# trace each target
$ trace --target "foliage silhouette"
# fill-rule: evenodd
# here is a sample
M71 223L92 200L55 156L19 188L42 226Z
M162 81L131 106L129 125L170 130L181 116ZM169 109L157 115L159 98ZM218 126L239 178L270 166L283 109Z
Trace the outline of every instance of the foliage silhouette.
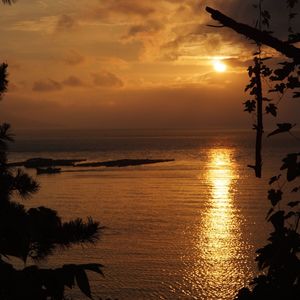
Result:
M272 224L273 229L268 240L268 244L256 251L258 267L263 273L251 281L252 288L242 288L235 299L239 300L262 299L276 299L295 300L300 298L300 237L299 230L300 212L299 207L300 201L295 199L300 189L299 185L290 187L300 176L300 152L288 154L282 159L281 174L271 177L268 184L273 186L268 191L268 196L271 206L265 219ZM258 52L254 54L255 66L248 67L250 82L246 89L252 89L250 94L257 95L257 77L264 77L271 82L275 82L275 86L269 90L270 94L276 92L280 94L280 101L285 91L293 90L293 98L300 98L300 83L299 79L300 71L300 49L293 45L299 41L300 34L294 32L293 28L289 25L289 41L282 41L274 37L260 26L256 28L240 23L211 8L206 8L213 18L221 23L224 27L228 27L256 42L258 46ZM278 69L272 70L263 63L270 57L262 57L260 48L262 44L269 46L280 52L286 57ZM268 11L262 9L263 0L259 0L257 7L259 11L259 24L268 27L271 15ZM278 123L276 129L269 133L268 137L289 131L296 125L288 123ZM271 99L263 97L267 104L264 111L276 117L277 113L277 104L269 103ZM289 11L290 20L298 16L293 11L299 0L286 0ZM245 101L245 111L252 113L257 105L257 99ZM254 67L259 68L259 76L253 77ZM285 206L283 202L284 198L287 200ZM257 124L253 128L257 130ZM284 177L282 173L286 172Z
M17 270L11 262L11 258L21 259L25 264L29 257L34 263L53 254L53 250L59 247L64 249L76 244L94 243L98 238L101 227L89 217L86 223L80 218L64 223L55 211L44 206L27 209L23 205L15 201L16 196L25 200L38 191L39 187L38 183L20 169L15 169L9 166L7 160L8 143L13 142L13 137L9 123L2 123L0 127L0 300L17 300L21 299L40 300L53 299L57 300L64 299L65 287L71 288L77 285L84 295L91 298L91 291L86 271L92 271L103 275L101 270L102 264L68 264L56 269L41 269L34 265L28 266ZM0 100L7 89L8 81L7 64L3 63L0 67ZM12 1L3 1L1 2L11 4Z

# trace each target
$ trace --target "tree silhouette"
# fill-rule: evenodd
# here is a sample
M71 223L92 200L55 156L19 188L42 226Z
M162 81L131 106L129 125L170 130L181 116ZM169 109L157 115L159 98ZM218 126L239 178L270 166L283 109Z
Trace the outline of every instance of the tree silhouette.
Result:
M55 211L43 206L27 209L21 204L15 201L17 197L25 200L38 191L39 187L38 183L20 169L15 169L9 166L7 160L8 143L14 142L9 123L2 123L0 127L0 300L18 300L22 299L39 300L53 299L57 300L64 299L65 287L72 288L76 284L85 295L91 298L91 294L89 282L86 272L88 270L102 274L101 264L67 264L55 269L39 269L35 264L21 269L16 269L13 264L11 258L21 259L25 264L28 259L36 262L47 257L52 254L54 249L59 248L65 249L75 244L93 243L97 240L101 227L89 217L86 223L80 218L64 223ZM7 64L3 63L0 67L0 101L7 90L8 81ZM13 2L4 0L1 2L10 4Z
M282 165L279 172L268 181L271 187L268 191L267 197L270 202L271 207L267 213L266 220L272 224L273 230L268 239L268 244L256 251L257 255L256 260L262 273L251 281L252 289L246 288L241 289L235 299L239 300L266 299L295 300L300 298L300 235L299 231L300 213L300 201L296 193L300 191L299 185L294 185L296 180L300 177L300 153L288 153L282 160ZM250 94L257 98L245 102L245 110L252 113L258 105L262 105L258 100L264 100L267 104L264 111L276 117L277 113L277 104L270 103L271 99L257 95L263 91L259 86L261 77L269 80L274 85L268 93L279 93L281 99L286 92L290 91L294 98L300 97L300 83L299 79L300 71L300 49L293 45L300 41L300 34L296 32L289 26L289 36L287 41L283 41L272 36L270 32L241 23L239 23L220 12L208 7L205 9L211 14L212 18L220 22L224 27L228 27L254 41L259 45L259 51L254 56L255 65L248 68L250 81L245 90L250 90ZM273 70L265 65L265 61L271 57L262 57L260 47L263 43L283 54L278 68ZM295 124L287 123L278 123L276 129L269 133L267 137L286 132L290 133ZM262 8L263 0L259 0L259 14L260 22L268 27L270 19L270 13ZM286 0L289 11L290 20L296 17L297 13L292 11L297 4L298 0ZM255 170L257 175L257 167L261 168L261 161L256 161ZM254 129L258 131L264 129L256 123ZM256 145L256 151L261 151L261 145Z

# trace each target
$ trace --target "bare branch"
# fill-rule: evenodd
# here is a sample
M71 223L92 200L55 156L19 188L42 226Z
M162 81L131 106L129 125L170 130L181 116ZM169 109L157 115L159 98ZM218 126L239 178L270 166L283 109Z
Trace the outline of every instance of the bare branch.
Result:
M264 44L280 52L285 55L285 56L294 60L295 64L300 64L300 49L292 45L286 43L272 36L268 33L264 31L261 31L246 24L236 22L236 21L223 14L219 11L206 6L206 11L211 14L211 17L215 20L219 21L223 25L232 29L238 33L242 34L248 38L260 43Z

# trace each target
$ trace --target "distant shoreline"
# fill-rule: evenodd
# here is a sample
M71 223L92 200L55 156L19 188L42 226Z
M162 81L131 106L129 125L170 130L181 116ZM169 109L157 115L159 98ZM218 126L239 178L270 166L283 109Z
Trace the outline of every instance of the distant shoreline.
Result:
M149 164L161 163L174 161L174 159L122 159L105 161L97 162L83 162L87 159L62 159L40 158L32 158L24 161L18 162L9 163L9 167L21 167L37 169L42 168L69 166L76 167L120 167L135 166Z

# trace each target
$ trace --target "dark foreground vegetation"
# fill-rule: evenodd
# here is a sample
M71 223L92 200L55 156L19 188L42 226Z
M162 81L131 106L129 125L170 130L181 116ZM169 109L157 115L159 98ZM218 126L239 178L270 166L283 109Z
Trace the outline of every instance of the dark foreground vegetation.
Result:
M102 265L97 263L89 264L66 264L58 268L39 268L36 263L52 255L56 248L66 249L76 244L87 244L97 242L101 226L90 218L85 221L79 218L64 223L56 211L43 206L28 209L16 200L19 199L23 201L28 200L30 196L38 192L39 187L38 183L20 169L9 165L7 159L8 144L13 142L13 135L9 124L3 123L0 127L0 300L18 300L22 299L31 300L60 300L65 299L65 292L67 288L73 288L76 284L84 295L91 298L91 292L86 270L102 274L101 269ZM7 90L8 82L7 64L3 63L0 67L0 101ZM16 268L16 264L19 260L24 267ZM14 1L1 0L5 3L10 3Z
M253 113L256 121L253 128L256 132L255 164L248 166L255 171L255 176L259 178L262 176L262 140L264 133L264 115L277 116L278 105L285 95L292 101L300 97L300 50L297 46L300 41L300 34L293 29L293 21L297 20L299 11L298 0L286 0L287 10L287 16L289 20L288 35L287 40L281 40L275 37L269 29L273 15L264 7L264 0L259 0L252 6L259 12L255 28L245 24L238 22L218 11L209 7L205 8L211 15L213 19L219 21L222 25L216 27L226 27L256 42L256 50L253 56L253 65L249 66L248 71L250 81L244 90L249 92L251 98L244 103L246 112ZM248 287L242 288L235 298L239 300L256 300L260 299L283 300L293 300L300 299L300 236L299 232L300 210L299 186L300 168L300 152L288 154L284 157L279 172L269 180L270 189L267 194L267 198L271 205L265 219L272 224L273 228L266 245L256 251L257 255L256 260L261 274L254 278ZM295 136L291 131L295 125L287 121L283 123L278 123L276 128L266 136L270 138L276 134L289 133L293 139ZM263 45L266 45L278 51L278 55L274 57L268 55L268 51L264 51ZM267 96L263 92L268 88Z
M99 223L94 221L90 218L85 222L81 219L75 219L64 223L55 210L43 206L27 209L15 199L27 200L32 195L38 192L39 187L38 183L20 169L8 165L7 158L8 143L14 141L9 124L0 124L0 244L0 300L11 300L28 299L32 300L55 299L64 299L65 289L77 286L86 296L91 297L90 287L86 271L88 270L102 274L101 264L70 264L54 269L40 269L33 263L45 259L52 254L56 248L66 249L75 244L93 243L97 241L100 229ZM7 65L3 63L0 67L0 97L6 91L8 82L7 77ZM13 265L11 258L23 261L25 265L29 260L30 266L18 269Z

